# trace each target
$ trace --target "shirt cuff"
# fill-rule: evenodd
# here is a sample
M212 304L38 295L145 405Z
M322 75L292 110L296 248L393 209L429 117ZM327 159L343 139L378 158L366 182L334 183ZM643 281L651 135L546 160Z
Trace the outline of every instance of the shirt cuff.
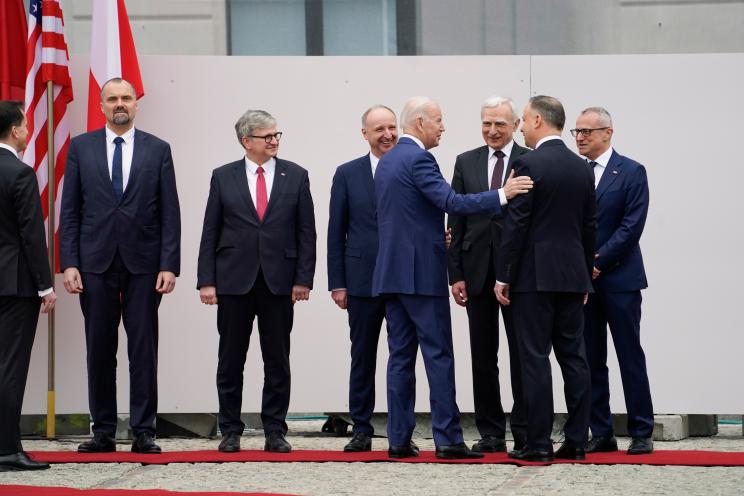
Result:
M501 189L498 189L498 192L500 200L500 205L503 206L507 205L507 201L503 188L499 188Z
M331 292L338 291L345 291L348 289L346 288L335 288L331 290Z
M496 280L496 284L501 285L508 286L511 284L503 282Z
M55 288L51 287L47 289L42 291L38 291L38 296L43 298L44 297L52 293L54 289Z

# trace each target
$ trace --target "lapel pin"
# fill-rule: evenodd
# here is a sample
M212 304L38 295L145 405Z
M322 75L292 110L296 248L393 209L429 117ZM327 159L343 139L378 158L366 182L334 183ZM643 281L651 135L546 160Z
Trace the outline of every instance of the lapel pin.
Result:
M619 172L617 170L613 170L612 172L614 175L618 175Z
M282 176L286 176L286 173L282 172L279 174Z

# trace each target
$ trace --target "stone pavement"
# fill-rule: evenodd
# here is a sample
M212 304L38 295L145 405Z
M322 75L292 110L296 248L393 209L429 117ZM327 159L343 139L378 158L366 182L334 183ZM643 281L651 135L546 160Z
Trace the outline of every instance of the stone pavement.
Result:
M227 463L223 464L174 464L162 466L131 464L73 464L53 465L50 470L32 473L0 473L0 484L22 484L96 488L163 489L183 491L233 491L276 492L303 495L469 495L664 495L744 495L744 468L571 465L520 468L510 465L467 465L376 463ZM718 436L703 438L690 438L680 441L654 443L657 449L744 451L741 425L720 425ZM288 438L295 449L341 449L348 439L320 433L321 421L292 421ZM166 450L216 449L219 440L193 439L160 439L159 443ZM56 441L28 440L23 444L26 450L75 450L81 438ZM263 449L262 432L251 432L243 436L243 449ZM431 439L414 439L423 450L434 449ZM387 449L386 438L375 438L372 449ZM620 449L627 447L628 438L620 438ZM118 450L129 450L129 443L119 443Z

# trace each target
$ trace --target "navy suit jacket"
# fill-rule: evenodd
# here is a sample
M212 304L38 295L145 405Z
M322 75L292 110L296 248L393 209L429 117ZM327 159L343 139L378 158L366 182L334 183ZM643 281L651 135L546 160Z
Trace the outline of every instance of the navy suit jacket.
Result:
M379 249L373 277L373 294L393 293L438 296L447 296L449 292L447 281L447 259L444 236L444 213L463 215L482 213L499 214L501 210L499 195L496 191L465 195L455 193L443 177L437 163L432 154L418 146L413 140L403 137L394 148L384 155L377 166L374 182L376 195L379 238Z
M109 268L117 251L127 269L135 275L169 271L178 275L180 271L180 210L170 146L159 138L138 129L134 132L134 149L129 179L121 201L117 201L108 169L105 133L103 128L76 137L71 140L67 157L60 216L60 266L63 271L67 268L76 267L82 272L103 273Z
M515 176L530 176L534 182L534 188L526 194L517 196L510 202L503 230L496 274L497 281L511 284L511 292L556 292L585 293L592 292L591 273L593 265L596 229L594 176L584 161L566 147L561 139L553 139L543 143L534 151L521 156L514 164Z
M595 289L608 291L632 291L648 287L639 241L643 231L649 206L649 192L646 171L641 164L619 154L614 150L597 187L596 193L597 209L597 252L599 256L593 263L602 272L594 282Z
M372 278L378 250L378 237L374 183L369 154L341 165L336 170L332 184L330 202L327 244L328 280L329 290L346 288L349 295L360 297L372 297Z
M241 159L218 168L213 171L205 214L198 261L197 288L215 285L217 294L232 295L246 295L253 287L260 268L269 290L276 295L290 295L293 284L312 288L316 259L316 236L313 204L307 171L295 163L277 158L274 178L268 204L262 222L259 218L248 187L245 159Z

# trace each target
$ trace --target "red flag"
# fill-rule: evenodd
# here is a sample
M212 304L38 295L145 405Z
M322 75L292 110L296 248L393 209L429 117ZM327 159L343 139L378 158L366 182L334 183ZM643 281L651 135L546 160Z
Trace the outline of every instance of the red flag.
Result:
M27 28L22 0L1 0L0 5L0 100L23 100L25 92L26 66L26 48Z
M41 195L44 218L48 218L48 202L50 191L48 182L48 153L53 153L55 180L54 190L55 196L55 254L58 250L56 240L58 235L59 215L58 215L63 182L63 176L70 139L68 105L73 99L72 86L69 73L69 56L64 35L64 23L62 10L58 0L31 0L29 8L28 36L26 60L25 104L29 132L28 145L23 156L23 161L35 169ZM54 150L48 150L47 82L53 82L53 120ZM59 256L55 256L58 265Z
M91 34L91 44L87 130L99 129L105 125L105 119L100 108L100 93L102 85L111 78L121 77L134 85L137 100L144 95L144 91L135 48L124 0L96 0L93 4Z

